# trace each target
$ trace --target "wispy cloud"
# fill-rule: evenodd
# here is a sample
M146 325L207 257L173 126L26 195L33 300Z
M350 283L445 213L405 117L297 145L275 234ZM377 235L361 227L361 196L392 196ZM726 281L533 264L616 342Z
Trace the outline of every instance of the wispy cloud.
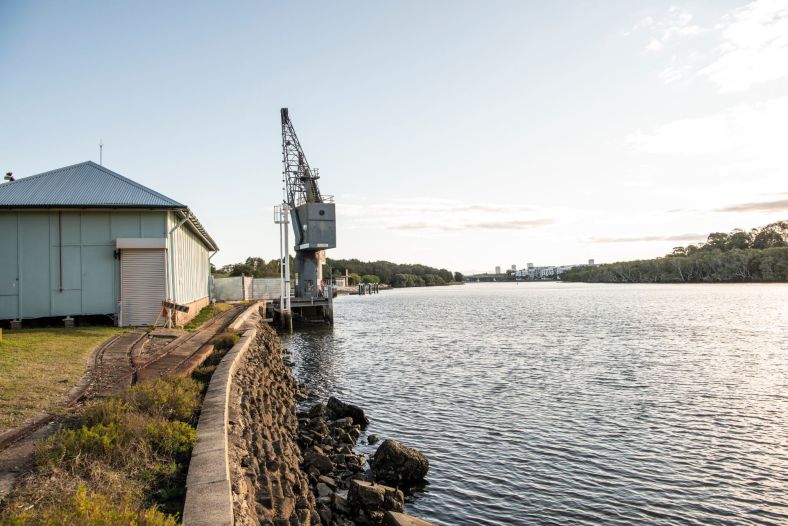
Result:
M675 208L677 209L672 209L667 211L666 213L691 213L700 212L701 210L689 208Z
M775 212L788 211L788 199L784 199L782 200L755 202L736 204L716 209L713 211L720 212Z
M699 75L706 78L723 92L744 91L754 86L771 81L788 77L788 4L783 0L757 0L726 15L715 28L721 35L721 42L716 59L708 65L698 71Z
M422 222L416 222L391 225L387 228L397 230L432 230L445 231L486 230L517 230L528 229L555 223L554 219L543 219L496 221L457 224L453 224Z
M627 243L644 242L667 241L701 241L706 239L707 234L687 233L688 234L672 235L658 235L634 237L593 237L588 239L587 242L594 243Z
M651 17L646 17L633 27L633 32L638 30L647 29L652 35L649 39L644 49L644 52L654 52L661 51L671 41L678 38L698 35L704 31L702 27L692 23L693 16L687 11L676 6L672 6L664 17L658 20Z
M638 131L626 137L626 141L638 151L655 154L715 154L735 152L739 158L751 158L775 167L783 167L788 155L784 142L788 119L788 96L759 103L742 104L717 113L698 117L675 120L661 125L649 132Z
M471 202L437 198L409 198L405 199L392 199L384 202L374 203L357 202L344 204L340 213L352 221L353 227L358 228L366 226L400 231L439 232L456 232L472 230L519 230L532 228L552 223L553 219L546 219L544 210L540 213L536 208L522 204Z
M700 78L709 81L721 92L740 92L771 81L788 77L788 4L783 0L755 0L748 4L728 11L716 21L702 26L693 22L693 14L674 5L660 18L647 17L636 24L625 36L639 34L647 37L643 52L657 56L670 53L670 64L662 66L659 76L664 83L672 83L682 79ZM684 44L687 38L703 35L703 47L695 41L691 47Z

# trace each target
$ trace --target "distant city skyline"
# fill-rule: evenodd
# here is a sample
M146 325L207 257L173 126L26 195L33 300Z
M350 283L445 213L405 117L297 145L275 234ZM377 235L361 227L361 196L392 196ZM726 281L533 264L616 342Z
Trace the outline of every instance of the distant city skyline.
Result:
M211 262L219 266L251 257L278 258L278 232L271 208L281 200L281 146L278 108L287 106L311 165L321 168L321 190L337 197L338 245L328 257L426 264L467 273L539 259L556 265L595 259L597 263L661 256L676 246L703 241L709 232L754 228L788 217L788 3L783 0L696 2L629 2L538 4L513 1L490 2L305 3L239 2L230 6L207 2L24 2L11 0L0 3L0 170L23 177L88 160L98 161L101 140L104 166L189 205L222 249Z

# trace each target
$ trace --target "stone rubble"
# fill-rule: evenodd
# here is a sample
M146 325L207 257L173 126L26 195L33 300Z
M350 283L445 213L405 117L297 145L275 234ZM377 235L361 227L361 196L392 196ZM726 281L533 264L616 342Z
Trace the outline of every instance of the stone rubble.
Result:
M235 375L231 389L228 435L231 479L235 524L241 526L264 525L268 526L301 525L307 526L321 524L314 495L307 476L299 467L303 457L295 439L298 428L295 398L299 388L290 370L283 361L280 341L275 331L267 324L259 322L256 338Z
M410 517L403 514L404 496L402 489L426 476L428 464L425 456L390 439L382 443L372 462L353 450L369 421L361 408L330 397L327 402L314 404L305 411L296 412L296 400L305 400L311 395L296 382L285 360L279 338L271 327L261 322L258 326L258 335L235 376L231 390L229 427L230 463L235 524L242 526L260 525L285 526L364 526L379 525L396 517ZM376 435L368 435L367 440L371 445L377 441ZM401 459L404 470L397 470L394 464ZM394 481L388 485L377 483L383 479ZM414 518L420 524L430 524Z

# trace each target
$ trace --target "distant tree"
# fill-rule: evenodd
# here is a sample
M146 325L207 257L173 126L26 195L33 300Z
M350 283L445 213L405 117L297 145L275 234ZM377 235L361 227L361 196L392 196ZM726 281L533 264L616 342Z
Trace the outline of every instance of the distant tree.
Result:
M379 277L375 275L370 275L368 274L361 277L361 282L364 283L368 283L375 284L380 283L380 279Z
M464 280L464 275L459 272L455 272L453 277L455 282L463 282Z
M728 234L722 233L716 232L718 233L712 233L707 237L707 241L703 248L706 249L712 249L725 250L727 243L728 238Z
M423 276L430 274L439 276L445 283L452 280L453 274L449 270L436 268L418 264L399 264L386 261L380 261L364 262L357 259L346 259L338 260L328 259L327 264L336 269L347 270L360 276L373 275L380 278L380 282L396 286L424 286Z
M357 273L354 272L349 274L349 285L356 285L361 284L362 280L361 276Z
M728 237L725 244L726 250L743 249L747 249L751 247L752 241L752 234L743 231L739 229L735 229Z
M752 248L761 249L780 247L788 246L788 221L779 221L770 224L760 229L753 229L753 237Z

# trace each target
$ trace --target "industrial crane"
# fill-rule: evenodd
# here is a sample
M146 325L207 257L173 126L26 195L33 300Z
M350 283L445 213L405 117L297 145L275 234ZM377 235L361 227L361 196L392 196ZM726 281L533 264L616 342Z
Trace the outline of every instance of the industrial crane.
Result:
M336 247L335 205L332 196L325 196L321 194L318 184L319 175L317 170L310 167L295 131L287 107L280 110L281 117L283 160L283 204L275 210L275 222L282 224L283 244L282 300L279 308L284 311L289 300L289 283L287 227L288 219L292 220L295 242L295 295L292 305L295 310L305 318L316 314L329 321L333 319L331 303L332 289L323 285L322 266L325 260L325 250ZM327 308L309 309L299 307L307 302L309 307L321 305L327 299Z

